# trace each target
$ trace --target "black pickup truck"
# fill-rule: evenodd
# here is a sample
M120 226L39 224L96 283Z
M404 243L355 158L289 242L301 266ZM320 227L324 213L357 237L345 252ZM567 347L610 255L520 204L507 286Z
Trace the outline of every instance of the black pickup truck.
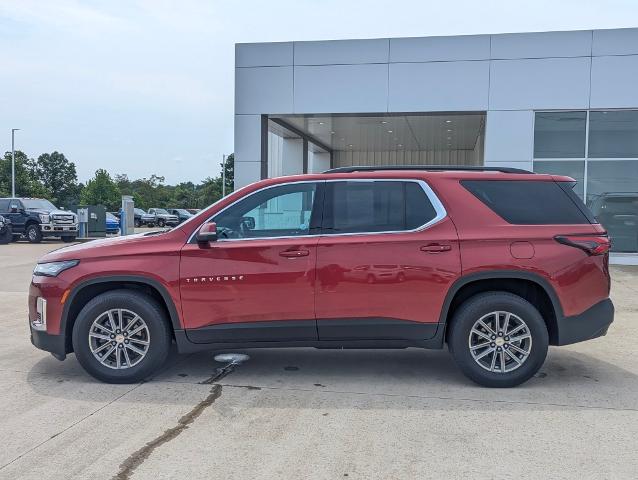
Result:
M11 221L14 240L24 236L30 243L39 243L44 237L59 237L65 242L71 242L75 240L78 234L78 218L73 212L61 210L56 207L49 201L45 199L27 198L0 198L0 214Z

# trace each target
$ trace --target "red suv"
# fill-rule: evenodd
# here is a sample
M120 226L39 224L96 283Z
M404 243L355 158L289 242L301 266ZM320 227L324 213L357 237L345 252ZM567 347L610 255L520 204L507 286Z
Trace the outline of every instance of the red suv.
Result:
M180 352L214 349L269 347L374 348L441 348L446 344L463 373L479 384L494 387L516 386L530 378L543 365L549 345L563 345L603 336L613 319L608 262L609 240L605 231L573 191L573 178L538 174L515 169L432 167L348 167L317 174L263 180L239 190L173 229L70 246L45 255L36 266L30 288L29 313L32 343L62 360L72 351L90 375L107 382L137 382L161 367L173 341Z

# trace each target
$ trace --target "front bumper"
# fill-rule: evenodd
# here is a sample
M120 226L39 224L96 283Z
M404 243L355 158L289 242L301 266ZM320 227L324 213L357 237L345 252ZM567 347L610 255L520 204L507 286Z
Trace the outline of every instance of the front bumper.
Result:
M30 326L31 338L31 343L37 348L52 353L54 357L60 360L64 360L66 356L66 338L62 335L55 335L49 334L45 331L41 331L35 330Z
M50 223L48 224L41 224L40 229L43 236L78 236L78 224L64 224L62 225L58 224Z
M614 318L614 305L610 299L606 299L589 308L581 314L569 317L564 317L558 321L558 340L557 345L566 345L584 341L600 337L606 335L608 329Z

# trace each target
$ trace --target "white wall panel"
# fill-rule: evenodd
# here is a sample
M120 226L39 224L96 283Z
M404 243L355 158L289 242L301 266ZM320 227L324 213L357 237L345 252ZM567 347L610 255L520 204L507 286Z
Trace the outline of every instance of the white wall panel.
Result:
M591 91L591 108L638 108L638 54L629 56L617 56L597 57L593 58L591 77L592 86Z
M491 162L485 161L484 166L493 167L518 168L530 171L533 171L533 163L531 159L526 161L521 161L499 162Z
M325 41L303 42L295 42L294 49L294 65L301 65L357 64L372 63L388 63L389 39L371 39L369 40L345 40Z
M256 67L252 68L235 68L235 110L236 114L289 113L293 111L293 67Z
M638 54L638 28L627 28L623 29L603 30L593 30L593 44L592 53L594 56L613 55Z
M234 166L234 184L235 190L254 182L261 180L260 162L236 162Z
M242 162L260 162L261 158L261 115L235 115L234 130L234 145L235 163Z
M385 112L387 108L388 76L388 64L369 64L363 65L295 66L294 89L294 113L331 113L354 112Z
M485 163L531 161L533 154L533 133L534 111L487 111L485 149Z
M235 44L235 66L238 67L279 66L293 65L293 42L278 42L276 43L261 43Z
M549 59L497 60L491 61L490 89L489 108L493 110L510 109L558 109L587 108L589 101L589 90L590 58L553 58Z
M308 173L320 173L326 170L330 169L330 154L322 152L309 152L309 158Z
M548 57L569 57L586 56L591 55L592 33L589 29L582 31L553 32L523 33L492 35L491 50L491 59L499 59L541 58Z
M459 111L486 110L488 101L489 67L489 61L468 61L464 62L403 63L390 64L389 111L403 112L420 111Z
M303 140L294 138L284 138L282 146L282 175L294 175L303 173Z
M473 60L490 59L490 35L473 35L471 36L453 36L410 38L396 38L390 39L390 62L417 62L440 61Z

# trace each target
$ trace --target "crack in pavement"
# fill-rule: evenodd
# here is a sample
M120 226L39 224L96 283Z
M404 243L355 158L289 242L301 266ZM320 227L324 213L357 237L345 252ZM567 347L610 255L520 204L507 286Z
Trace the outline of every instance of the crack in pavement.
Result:
M203 400L197 404L187 413L180 418L177 425L164 431L161 435L152 440L126 458L120 465L120 470L111 480L128 480L136 469L148 459L154 450L179 436L185 430L209 407L221 396L222 390L222 385L214 383L232 373L236 364L230 363L223 367L217 368L214 374L210 378L198 383L202 385L213 385L208 396Z
M209 394L205 399L200 402L190 411L178 420L178 425L169 429L165 430L163 434L147 443L146 445L129 456L120 466L120 470L113 478L113 480L128 480L136 469L148 459L155 449L179 436L185 430L209 407L221 396L222 390L222 385L213 385Z

